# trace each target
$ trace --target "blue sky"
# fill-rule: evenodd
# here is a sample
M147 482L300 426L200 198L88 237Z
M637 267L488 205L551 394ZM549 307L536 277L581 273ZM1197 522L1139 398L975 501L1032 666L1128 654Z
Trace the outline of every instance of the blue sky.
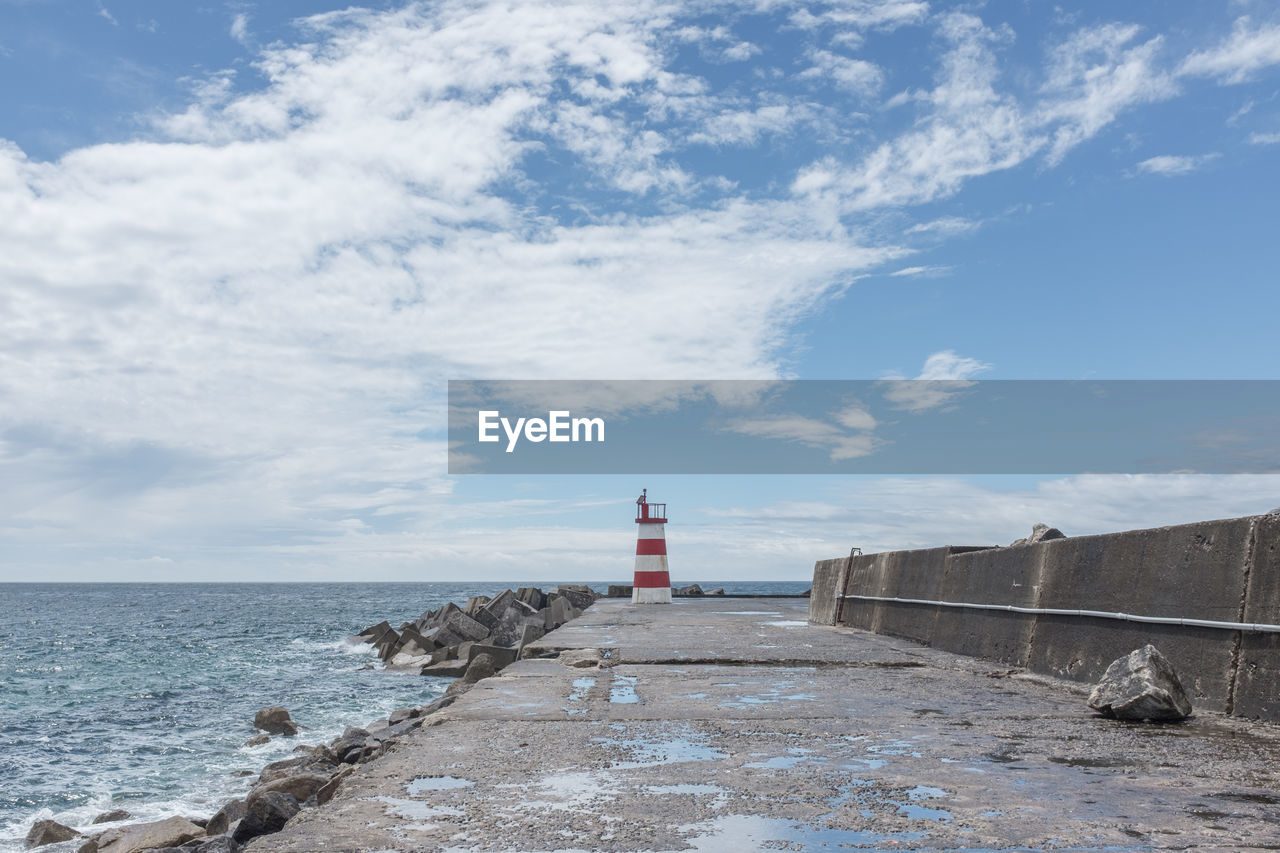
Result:
M641 485L671 505L672 574L687 579L806 578L815 559L864 549L1013 541L1041 520L1078 534L1264 511L1280 504L1280 482L1269 476L773 477L448 477L445 468L445 382L451 378L1207 379L1276 378L1280 194L1280 19L1273 4L930 4L913 0L726 3L217 3L0 1L0 579L203 580L626 578L630 570L630 502Z

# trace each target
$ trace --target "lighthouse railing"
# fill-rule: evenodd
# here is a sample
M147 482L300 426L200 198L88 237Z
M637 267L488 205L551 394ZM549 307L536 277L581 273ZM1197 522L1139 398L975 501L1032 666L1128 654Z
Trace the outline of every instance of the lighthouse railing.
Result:
M664 523L667 521L666 516L666 503L639 503L637 511L637 516L635 520L638 523L644 522L651 523Z

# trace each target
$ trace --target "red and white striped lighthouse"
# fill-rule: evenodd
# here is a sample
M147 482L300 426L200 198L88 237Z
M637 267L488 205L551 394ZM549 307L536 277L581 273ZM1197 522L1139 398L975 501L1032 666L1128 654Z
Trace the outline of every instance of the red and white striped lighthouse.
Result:
M639 525L633 585L633 603L640 604L671 603L672 599L665 536L666 504L648 503L646 488L637 500L637 515L635 521Z

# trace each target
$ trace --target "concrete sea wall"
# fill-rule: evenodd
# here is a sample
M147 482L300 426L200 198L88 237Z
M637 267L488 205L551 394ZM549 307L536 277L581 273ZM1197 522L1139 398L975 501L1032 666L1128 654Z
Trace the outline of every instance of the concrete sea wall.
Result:
M819 561L815 566L809 620L815 624L842 625L918 641L940 649L1003 662L1038 673L1085 682L1097 680L1112 660L1146 643L1154 644L1175 664L1197 708L1280 721L1280 634L1178 625L1153 624L1085 616L1024 613L845 598L854 595L1046 609L1090 610L1146 616L1251 623L1280 623L1280 515L1273 514L1099 535L1064 538L1010 547L948 547L861 555Z

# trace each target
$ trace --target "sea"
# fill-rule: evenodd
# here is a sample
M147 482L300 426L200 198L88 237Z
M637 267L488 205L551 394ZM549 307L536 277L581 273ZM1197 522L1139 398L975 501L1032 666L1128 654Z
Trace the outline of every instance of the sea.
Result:
M100 813L121 808L131 813L130 823L176 816L209 817L227 800L246 794L262 765L289 756L297 745L328 742L348 727L369 724L396 709L423 705L444 694L449 680L385 671L371 646L349 642L350 635L385 619L395 626L445 604L520 586L550 588L556 584L523 581L516 583L0 584L0 853L18 853L33 821L47 817L84 831ZM284 705L303 730L296 738L273 737L267 745L247 746L256 710L271 705ZM728 593L793 594L806 591L808 582L702 582L704 588L723 586ZM608 582L590 585L603 592Z

